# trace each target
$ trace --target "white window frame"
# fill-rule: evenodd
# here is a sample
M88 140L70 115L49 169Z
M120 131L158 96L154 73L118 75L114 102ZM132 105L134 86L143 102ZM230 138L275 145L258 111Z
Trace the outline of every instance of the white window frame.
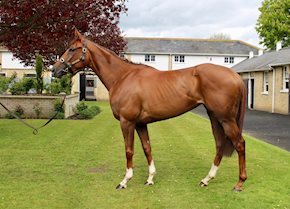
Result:
M224 59L224 63L228 63L233 64L234 62L234 58L236 57L231 57L233 56L229 57L225 57Z
M268 71L264 71L263 74L263 90L262 94L268 94L269 88L269 72Z
M289 65L285 65L287 66L283 66L282 71L282 90L279 92L289 92Z
M185 55L174 55L174 62L177 63L185 63Z
M145 54L145 62L155 62L156 60L156 59L155 55L149 54Z

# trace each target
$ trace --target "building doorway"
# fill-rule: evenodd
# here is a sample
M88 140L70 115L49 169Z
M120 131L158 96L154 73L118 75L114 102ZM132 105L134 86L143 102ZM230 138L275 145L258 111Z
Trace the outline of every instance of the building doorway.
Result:
M81 74L80 75L80 94L80 101L84 100L89 101L95 101L96 99L94 92L96 85L96 79L94 75L92 75L83 73Z
M250 109L253 109L254 107L254 85L255 87L254 83L254 79L252 77L249 81L249 91L248 96L249 94L249 99L248 104Z

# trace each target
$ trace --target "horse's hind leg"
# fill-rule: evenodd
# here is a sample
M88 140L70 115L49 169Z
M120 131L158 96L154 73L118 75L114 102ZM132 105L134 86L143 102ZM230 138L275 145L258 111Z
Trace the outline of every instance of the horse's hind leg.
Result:
M236 121L227 121L223 123L222 124L223 128L226 135L232 142L232 143L238 154L239 160L239 180L237 184L235 185L234 190L235 191L241 191L242 189L243 184L246 180L247 179L246 168L245 149L245 142L242 136L241 131L238 127Z
M208 114L211 122L212 128L212 129L216 144L216 155L214 161L210 170L208 174L205 178L201 180L200 185L201 186L203 187L208 185L210 180L214 179L216 175L217 171L223 156L223 146L226 139L223 129L221 125L215 117L209 113Z
M138 134L141 141L144 152L145 155L148 163L149 169L149 175L147 180L145 183L145 185L152 185L154 184L153 180L154 176L156 173L156 171L153 159L152 158L151 151L151 147L150 143L149 138L147 127L147 125L137 125L136 128L136 130Z
M116 188L117 189L123 189L127 187L127 184L129 180L133 177L133 163L134 145L134 136L135 124L130 122L126 120L121 119L120 122L125 144L125 149L126 153L127 163L126 173L124 178L121 182Z

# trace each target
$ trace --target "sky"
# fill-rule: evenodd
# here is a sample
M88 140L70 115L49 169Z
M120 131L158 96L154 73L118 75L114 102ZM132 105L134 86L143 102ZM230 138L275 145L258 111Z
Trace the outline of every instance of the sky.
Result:
M129 0L126 4L128 9L127 14L123 14L120 19L120 27L123 33L127 37L155 37L178 38L209 38L212 34L223 33L229 35L233 39L241 40L256 46L262 47L259 43L259 37L255 30L255 26L260 13L258 9L261 5L263 0L174 0Z

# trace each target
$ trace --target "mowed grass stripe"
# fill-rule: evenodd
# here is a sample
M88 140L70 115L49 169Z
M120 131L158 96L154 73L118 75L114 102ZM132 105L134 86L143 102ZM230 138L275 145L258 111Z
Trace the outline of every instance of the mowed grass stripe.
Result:
M245 135L247 150L247 164L248 178L243 192L238 194L230 191L238 179L238 162L236 153L232 158L224 158L216 178L210 184L207 188L200 188L197 183L208 173L215 154L215 143L212 135L209 121L191 113L172 119L148 125L157 173L154 186L146 187L142 184L147 180L148 168L137 133L135 139L134 175L126 190L116 191L115 186L122 180L126 165L124 144L119 123L113 117L108 103L97 103L101 107L102 112L91 121L54 120L48 127L41 129L39 135L33 136L32 131L15 120L0 120L0 208L289 208L290 186L290 153ZM44 120L27 120L35 126L43 124ZM90 101L89 105L96 103Z

